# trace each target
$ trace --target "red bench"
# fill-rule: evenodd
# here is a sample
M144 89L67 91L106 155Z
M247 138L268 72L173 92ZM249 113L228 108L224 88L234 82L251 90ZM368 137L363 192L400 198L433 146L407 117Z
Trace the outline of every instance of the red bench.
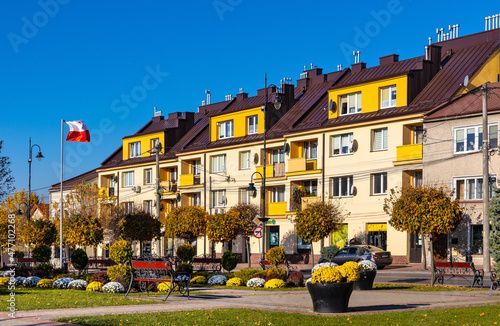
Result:
M472 262L467 263L461 262L436 262L434 270L435 272L435 276L432 284L434 285L436 282L443 285L445 277L451 278L456 277L473 278L471 286L472 287L476 284L481 287L483 286L483 281L484 273L483 269L476 269Z

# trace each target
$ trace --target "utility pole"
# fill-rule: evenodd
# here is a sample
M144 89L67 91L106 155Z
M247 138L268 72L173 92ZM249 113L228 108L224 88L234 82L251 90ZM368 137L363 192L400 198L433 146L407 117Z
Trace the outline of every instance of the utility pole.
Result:
M487 83L482 85L482 107L483 137L482 141L483 161L483 268L485 273L490 273L490 236L489 238L490 228L488 212L489 206L489 179L488 154L489 146L487 107Z
M162 148L162 146L160 142L158 142L155 148L156 166L156 216L157 220L160 220L161 207L160 206L161 197L160 190L160 177L159 158L160 152ZM158 251L162 256L163 254L161 248L161 240L158 240Z

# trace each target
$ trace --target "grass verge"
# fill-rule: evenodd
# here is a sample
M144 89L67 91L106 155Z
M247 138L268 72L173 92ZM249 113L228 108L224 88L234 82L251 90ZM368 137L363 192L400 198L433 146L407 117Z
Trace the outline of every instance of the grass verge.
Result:
M49 309L68 308L91 307L104 306L125 305L148 304L161 303L156 301L146 300L141 296L142 300L130 298L124 298L124 294L115 294L83 291L79 290L68 290L18 287L15 289L16 307L17 310L26 310ZM7 297L9 292L6 287L0 287L0 297ZM6 311L7 305L3 305L0 309L0 311Z
M425 325L433 324L438 325L489 325L496 324L500 319L500 305L492 305L463 308L424 310L349 316L324 316L252 310L248 309L231 309L209 310L161 313L111 315L73 318L61 318L56 321L92 326L97 325L113 326L118 325L238 325L292 325L296 326L325 325Z

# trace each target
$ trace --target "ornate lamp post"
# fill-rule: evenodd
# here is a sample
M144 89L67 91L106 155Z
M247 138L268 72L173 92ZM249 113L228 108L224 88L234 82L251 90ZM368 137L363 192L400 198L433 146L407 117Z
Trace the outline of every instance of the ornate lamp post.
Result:
M38 147L38 153L36 157L40 162L44 157L41 152L40 146L36 144L32 145L31 144L31 136L29 139L29 157L28 161L29 165L29 181L28 200L28 220L30 220L31 208L31 200L30 196L31 194L31 170L32 154L32 150L34 146Z
M264 149L263 164L263 174L258 172L254 172L251 177L251 181L247 189L255 198L256 194L256 189L253 182L253 176L257 173L261 175L262 181L262 188L261 192L262 204L262 214L260 219L262 222L263 227L262 248L261 259L265 260L266 228L265 226L268 219L266 216L266 200L265 196L266 188L266 164L267 166L266 157L266 138L267 128L266 121L267 115L268 93L268 87L279 88L273 84L267 85L267 72L265 75L265 88L264 105L260 108L264 113L264 124L263 145ZM275 110L280 110L282 103L277 91L275 98L273 102Z

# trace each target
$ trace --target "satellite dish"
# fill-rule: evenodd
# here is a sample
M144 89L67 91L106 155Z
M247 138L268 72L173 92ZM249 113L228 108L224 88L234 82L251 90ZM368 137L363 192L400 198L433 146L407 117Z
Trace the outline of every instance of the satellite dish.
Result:
M254 153L253 158L254 164L258 164L259 160L259 156L258 153Z
M467 87L469 84L469 77L467 74L464 78L463 85L465 87Z
M329 102L329 109L333 114L336 110L336 106L335 102L331 99Z
M354 138L352 145L352 152L356 152L358 149L358 141L355 139Z

